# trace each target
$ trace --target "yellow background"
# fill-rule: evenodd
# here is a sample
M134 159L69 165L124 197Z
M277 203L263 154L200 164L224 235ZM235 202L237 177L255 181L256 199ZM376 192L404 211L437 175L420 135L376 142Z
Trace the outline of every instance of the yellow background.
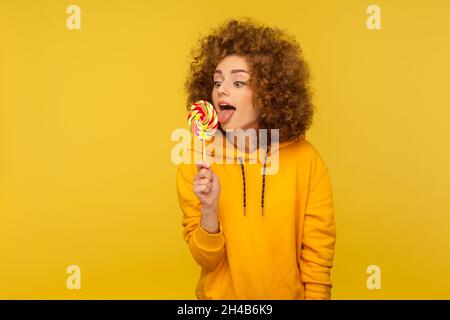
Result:
M332 176L338 232L335 263L332 273L334 299L450 298L450 168L449 116L450 32L449 23L450 5L449 1L304 1L93 1L8 1L0 3L0 298L192 299L200 271L182 238L181 217L175 186L175 166L171 161L171 131L186 126L184 83L190 51L200 36L228 18L248 16L296 35L312 68L317 112L314 125L307 136L328 164ZM382 30L369 31L366 26L367 8L372 2L381 7ZM66 267L73 264L81 267L81 290L66 289ZM68 30L66 9L71 3L81 7L81 30ZM381 268L381 290L368 290L366 268L373 263Z

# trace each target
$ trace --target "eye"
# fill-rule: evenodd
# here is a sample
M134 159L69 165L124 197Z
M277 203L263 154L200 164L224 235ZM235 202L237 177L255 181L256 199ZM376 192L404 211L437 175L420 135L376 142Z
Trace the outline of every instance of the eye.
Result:
M234 84L236 87L241 87L246 84L246 82L240 81L235 81Z
M214 87L217 87L215 88L219 87L221 82L219 81L214 81Z

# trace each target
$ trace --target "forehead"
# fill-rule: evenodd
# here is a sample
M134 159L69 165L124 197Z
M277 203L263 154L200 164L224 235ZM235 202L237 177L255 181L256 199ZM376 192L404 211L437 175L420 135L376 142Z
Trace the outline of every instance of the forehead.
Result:
M216 71L221 71L221 73L229 73L233 70L244 70L248 72L250 72L248 64L246 58L241 56L231 55L233 56L229 56L225 57L222 61L220 61L216 68ZM245 74L247 73L241 72L238 74Z

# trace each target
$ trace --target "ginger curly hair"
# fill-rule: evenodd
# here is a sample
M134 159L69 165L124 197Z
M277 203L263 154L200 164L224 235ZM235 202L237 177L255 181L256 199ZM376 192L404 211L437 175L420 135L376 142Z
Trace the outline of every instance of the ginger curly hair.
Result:
M193 101L201 99L212 101L213 79L214 70L222 59L229 55L236 55L245 57L250 68L250 81L254 94L254 106L259 109L259 128L269 129L279 129L279 142L288 141L304 135L312 123L314 107L311 101L312 95L310 88L310 73L308 65L303 57L302 50L295 38L276 28L261 25L250 19L239 20L229 20L209 34L199 40L199 47L195 49L191 53L193 57L185 84L185 89L188 93L187 102L188 110ZM224 132L220 126L220 130Z

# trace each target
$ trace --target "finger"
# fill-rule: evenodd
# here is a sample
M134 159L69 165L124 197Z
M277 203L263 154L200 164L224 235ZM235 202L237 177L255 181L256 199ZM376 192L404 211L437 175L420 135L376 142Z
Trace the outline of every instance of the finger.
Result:
M204 178L200 180L198 180L195 182L197 186L198 185L206 185L210 187L212 183L208 178Z
M201 193L204 187L200 185L195 185L194 187L194 191L196 194Z
M194 186L194 192L197 193L202 193L207 194L209 192L210 188L208 186L204 185L198 185Z
M205 168L201 169L197 175L198 179L209 178L207 179L212 180L212 174L210 169L203 169Z
M209 169L210 167L209 163L208 163L205 161L202 160L196 164L197 168L199 171L203 168Z
M200 193L207 193L211 190L211 186L210 185L202 184L204 185L199 185L194 187L194 192L195 190L197 194Z

